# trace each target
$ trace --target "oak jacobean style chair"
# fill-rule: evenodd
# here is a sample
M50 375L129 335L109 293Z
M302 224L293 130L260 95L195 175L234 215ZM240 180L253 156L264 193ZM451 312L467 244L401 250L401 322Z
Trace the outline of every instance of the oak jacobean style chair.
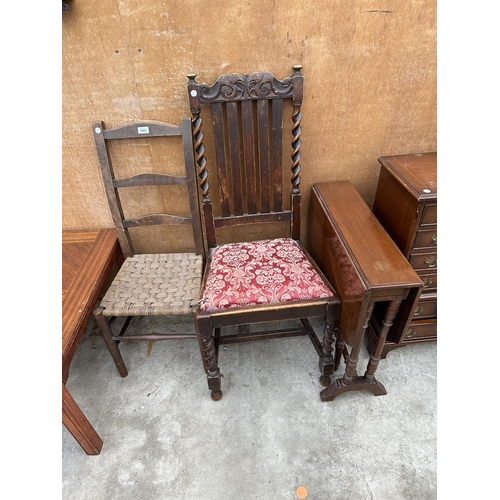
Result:
M213 86L196 82L196 75L188 75L188 90L192 121L194 146L200 186L203 195L202 204L209 254L195 317L199 342L212 399L219 400L222 396L219 363L219 344L308 334L318 354L322 385L329 385L332 372L341 363L338 355L333 356L335 331L338 327L340 304L338 296L299 241L301 208L300 180L301 106L303 95L303 77L300 66L294 66L294 74L280 81L269 72L218 76ZM212 204L201 114L203 104L211 109L216 172L220 205ZM290 205L284 203L282 166L283 110L291 99L292 135ZM286 224L285 237L258 240L248 239L252 225L258 223L282 223ZM295 325L291 328L248 333L249 325L294 319ZM236 243L217 244L216 230L245 225ZM319 339L307 318L326 316L323 343ZM237 334L221 335L221 329L230 326L241 326Z
M119 342L124 339L153 341L166 339L197 338L196 334L127 334L126 331L132 318L136 316L190 316L199 294L205 254L203 242L190 119L183 118L180 126L156 121L141 121L107 130L103 122L94 123L92 127L106 193L122 252L125 259L104 297L93 313L108 348L122 377L128 373L118 347ZM180 145L181 136L186 174L181 176L147 172L127 177L116 178L111 159L110 140L134 139L135 150L146 145L148 153L153 142L165 138L165 144L161 144L162 148L169 146L168 151L173 153L177 141ZM141 226L159 224L175 225L180 224L191 224L195 252L181 253L163 253L135 254L129 229ZM189 199L189 216L182 216L163 213L144 214L137 217L126 218L123 207L122 191L150 185L147 192L148 197L156 197L157 204L165 206L163 197L168 197L166 190L173 190L164 186L187 186L178 189ZM113 334L112 325L117 317L127 317L118 335ZM139 164L144 158L134 158ZM147 203L145 198L143 203L137 204L141 207ZM131 158L126 155L129 164Z

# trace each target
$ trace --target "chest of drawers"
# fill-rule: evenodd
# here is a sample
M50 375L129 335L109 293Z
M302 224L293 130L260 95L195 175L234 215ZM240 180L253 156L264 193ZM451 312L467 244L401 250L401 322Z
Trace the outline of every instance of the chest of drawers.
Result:
M423 283L423 291L412 315L412 319L407 329L396 336L389 335L383 349L382 358L392 349L411 343L437 340L437 153L422 153L424 154L388 156L379 158L381 169L373 209L375 215L419 276ZM380 328L376 313L370 325L369 335L374 343Z

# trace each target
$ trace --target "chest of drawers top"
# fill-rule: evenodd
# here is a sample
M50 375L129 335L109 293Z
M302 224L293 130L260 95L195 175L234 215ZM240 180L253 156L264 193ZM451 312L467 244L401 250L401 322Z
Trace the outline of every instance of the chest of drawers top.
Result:
M405 187L413 197L419 200L433 200L437 199L437 152L407 155L385 156L381 157L379 161L384 168L393 176L395 180Z
M381 165L380 176L374 203L373 211L388 233L405 256L410 260L410 253L417 248L428 248L432 250L437 244L437 153L421 153L423 154L388 156L384 156L378 159Z

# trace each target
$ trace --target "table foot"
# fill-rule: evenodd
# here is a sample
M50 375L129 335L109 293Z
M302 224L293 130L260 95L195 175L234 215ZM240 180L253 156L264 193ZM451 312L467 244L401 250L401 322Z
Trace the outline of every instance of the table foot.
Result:
M320 392L321 401L326 402L331 401L340 394L351 391L360 390L370 390L375 396L386 395L387 392L383 384L375 379L371 382L366 382L363 376L354 376L350 384L345 384L342 377L338 379L329 386Z
M88 455L96 455L100 454L103 444L103 442L88 420L70 394L65 385L62 385L62 420L64 425L73 436Z

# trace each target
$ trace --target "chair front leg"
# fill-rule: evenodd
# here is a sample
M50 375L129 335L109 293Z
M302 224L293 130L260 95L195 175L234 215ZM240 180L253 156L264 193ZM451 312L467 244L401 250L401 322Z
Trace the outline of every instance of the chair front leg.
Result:
M214 333L210 316L206 316L198 315L195 322L204 368L207 375L208 388L211 390L211 396L215 401L220 400L222 396L221 385L221 379L222 375L218 366L218 350L216 346Z
M127 377L128 372L118 347L118 343L113 338L113 333L107 319L103 314L104 308L99 306L92 311L104 340L108 348L118 370L121 377Z
M328 304L327 309L326 320L324 330L324 334L322 352L319 362L319 368L321 373L320 380L320 384L326 387L330 384L331 380L330 376L340 366L340 357L342 352L342 348L339 348L340 339L339 330L339 320L340 308L338 304ZM333 352L335 349L335 357Z

